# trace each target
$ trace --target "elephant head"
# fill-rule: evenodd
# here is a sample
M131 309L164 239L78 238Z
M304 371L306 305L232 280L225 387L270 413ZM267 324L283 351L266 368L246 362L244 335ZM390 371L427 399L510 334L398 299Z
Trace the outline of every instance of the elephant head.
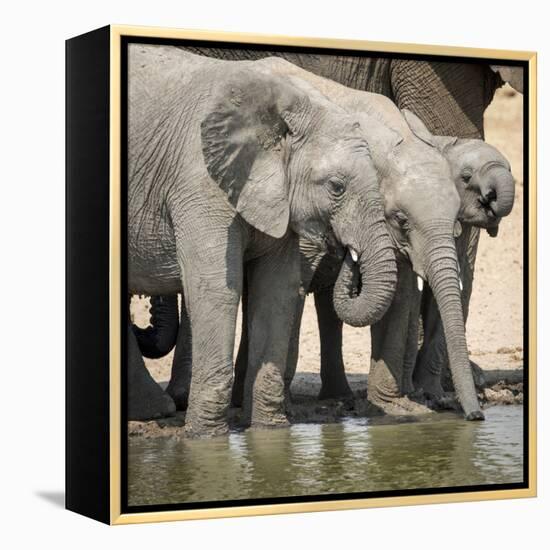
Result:
M396 283L397 271L393 245L384 221L383 201L368 145L357 118L328 100L317 90L298 77L272 75L267 64L264 71L240 70L234 79L225 85L213 102L213 107L201 123L202 150L209 175L225 193L236 210L249 225L275 238L281 238L290 230L322 247L333 243L348 250L348 258L342 267L334 293L336 309L344 322L357 326L372 324L381 318L392 301Z
M446 339L451 371L458 398L468 420L483 419L476 393L467 350L455 236L458 228L457 218L460 211L461 201L453 180L449 164L435 145L418 139L402 119L392 127L365 116L360 122L368 128L367 137L375 153L374 160L381 176L380 187L385 200L385 214L391 234L400 253L409 260L418 278L419 291L425 280L429 283L440 310Z
M432 135L418 117L409 111L404 110L403 114L417 136L438 148L447 159L451 167L452 176L461 200L459 219L461 223L487 229L490 236L496 237L500 220L511 212L513 206L515 193L515 184L508 161L497 149L480 139L460 139L453 137Z

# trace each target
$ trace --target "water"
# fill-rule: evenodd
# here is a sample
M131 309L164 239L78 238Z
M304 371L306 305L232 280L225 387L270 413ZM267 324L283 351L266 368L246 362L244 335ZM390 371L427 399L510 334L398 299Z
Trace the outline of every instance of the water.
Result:
M499 406L486 409L486 422L466 422L452 413L436 414L421 422L391 423L366 419L349 419L337 424L297 424L285 429L237 432L226 437L207 440L189 440L131 438L129 442L128 469L129 484L128 493L130 505L144 505L324 494L521 482L523 478L523 408L519 406Z

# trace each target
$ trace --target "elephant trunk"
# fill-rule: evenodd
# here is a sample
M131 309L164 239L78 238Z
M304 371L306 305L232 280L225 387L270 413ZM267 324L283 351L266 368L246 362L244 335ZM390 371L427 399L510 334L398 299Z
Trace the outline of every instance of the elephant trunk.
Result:
M150 312L151 318L150 323L152 325L144 329L133 325L133 330L136 336L140 350L143 356L152 359L157 359L166 355L172 350L176 343L179 325L178 308L178 300L177 295L171 295L169 296L153 296L150 298L151 306Z
M491 166L484 170L485 174L481 176L483 180L480 186L481 196L482 203L490 209L496 218L501 218L508 215L511 211L514 203L515 193L515 184L514 179L510 171L504 166L499 165Z
M343 241L352 250L348 250L335 285L333 295L334 308L340 319L349 325L358 327L374 324L382 318L392 302L397 282L397 268L393 244L386 225L380 200L370 198L364 219L372 222L355 225L361 228L361 233Z
M432 238L426 243L424 255L426 268L426 276L439 308L444 330L452 378L458 399L463 409L467 420L483 420L484 416L480 409L468 355L460 287L457 256L454 240L447 236Z

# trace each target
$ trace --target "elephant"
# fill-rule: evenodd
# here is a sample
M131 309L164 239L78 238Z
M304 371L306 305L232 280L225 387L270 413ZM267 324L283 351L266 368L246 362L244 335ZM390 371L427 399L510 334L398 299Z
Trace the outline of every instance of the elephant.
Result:
M293 74L307 81L330 100L358 118L371 151L373 162L380 175L380 188L384 198L385 218L395 246L399 253L397 291L388 312L380 322L373 325L373 373L369 378L369 399L382 409L426 410L403 396L402 387L409 321L418 317L419 294L414 283L413 272L432 286L443 313L443 325L448 338L452 372L459 399L467 419L476 420L484 418L478 402L468 359L459 287L458 260L454 240L460 228L457 218L462 204L447 160L428 135L422 135L413 114L403 115L393 103L382 95L355 91L294 66ZM316 304L322 304L331 312L331 324L327 327L320 316L321 345L332 348L332 352L325 349L323 355L341 354L341 321L356 325L354 317L347 311L350 302L342 300L342 289L335 286L342 268L362 259L361 254L352 249L345 254L321 248L303 235L300 240L302 293L298 302L285 378L287 390L295 368L300 320L305 292L315 292ZM253 323L246 317L250 306L246 293L243 297L243 333L236 369L236 379L233 401L239 403L250 362L248 340ZM342 362L322 362L322 376L325 390L333 392L348 388Z
M419 118L411 113L406 113L407 118L417 136L434 144L444 155L450 163L455 183L462 203L459 219L461 223L461 233L457 240L457 244L463 287L462 297L465 318L467 317L469 301L472 288L474 264L471 248L474 244L472 235L479 235L478 228L486 229L491 237L497 237L500 221L512 211L515 195L515 183L508 160L494 147L481 140L432 135ZM427 287L422 296L423 341L415 363L411 357L408 361L409 367L414 366L414 374L415 386L424 390L428 397L438 400L444 396L444 389L449 391L453 389L452 380L445 367L447 363L447 352L437 306L434 302L432 291ZM415 356L417 350L412 350ZM442 384L442 369L444 375Z
M192 369L185 426L187 436L210 436L226 433L233 373L233 350L237 312L245 272L247 280L249 362L244 393L244 422L252 426L278 426L287 424L284 407L284 377L294 313L300 297L300 269L299 238L306 238L321 248L337 247L359 254L360 261L343 263L334 288L346 321L363 326L380 320L392 301L398 277L392 238L386 226L378 178L359 118L332 102L299 75L287 61L279 59L235 62L205 58L174 47L133 44L129 46L128 205L128 293L172 296L182 291L191 331ZM173 412L174 404L149 375L139 351L136 334L128 324L128 418L144 418Z

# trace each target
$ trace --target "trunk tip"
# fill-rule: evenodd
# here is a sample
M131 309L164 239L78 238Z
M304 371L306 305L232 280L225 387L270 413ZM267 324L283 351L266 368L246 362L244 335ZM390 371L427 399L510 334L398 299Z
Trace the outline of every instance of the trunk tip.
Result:
M481 421L485 420L485 416L481 410L476 410L469 413L464 418L468 421Z

